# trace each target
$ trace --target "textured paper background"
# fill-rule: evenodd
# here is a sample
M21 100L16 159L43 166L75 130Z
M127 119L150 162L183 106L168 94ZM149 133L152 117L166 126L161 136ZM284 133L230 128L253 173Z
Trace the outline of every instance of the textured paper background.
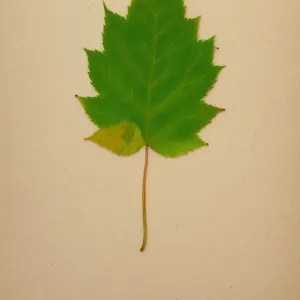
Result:
M142 152L133 157L121 159L82 140L95 129L84 114L74 94L93 95L94 91L89 83L85 53L82 48L100 48L103 13L101 0L6 1L2 0L0 4L1 60L1 124L0 257L0 298L4 300L198 300L300 300L300 112L299 57L300 49L299 32L300 2L296 0L281 1L193 0L186 1L189 16L202 15L200 37L207 38L216 33L218 50L214 62L227 65L216 87L209 95L206 101L228 109L200 134L211 146L177 160L165 159L151 152L150 158L148 203L149 221L149 247L145 253L138 252L141 241L141 187L143 160ZM110 0L108 6L121 14L125 13L128 1Z

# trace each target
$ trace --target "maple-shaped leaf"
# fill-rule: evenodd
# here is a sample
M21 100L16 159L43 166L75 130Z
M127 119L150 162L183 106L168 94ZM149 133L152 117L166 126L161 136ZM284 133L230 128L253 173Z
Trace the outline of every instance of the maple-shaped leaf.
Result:
M141 251L145 249L147 238L146 203L146 182L149 148L166 157L178 157L208 144L198 136L199 131L207 125L220 112L224 110L204 102L204 98L214 85L221 70L224 66L218 66L213 63L215 36L205 40L198 40L198 29L200 18L189 19L185 15L185 7L182 0L132 0L126 18L113 12L104 4L105 16L105 24L103 32L103 51L85 49L88 59L90 81L99 95L95 97L78 97L91 121L99 127L98 131L87 139L119 155L132 155L145 146L145 161L143 187L143 220L144 236Z

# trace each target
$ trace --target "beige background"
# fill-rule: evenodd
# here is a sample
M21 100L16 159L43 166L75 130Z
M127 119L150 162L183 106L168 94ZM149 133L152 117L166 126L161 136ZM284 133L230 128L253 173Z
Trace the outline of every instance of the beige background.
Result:
M149 247L145 253L139 253L141 238L141 179L143 164L143 152L129 158L119 158L81 139L95 129L84 114L74 94L93 95L94 91L89 83L85 54L81 48L100 48L103 19L102 3L98 0L26 0L0 0L1 42L1 107L0 132L1 136L0 247L0 299L7 300L232 300L300 300L300 110L299 60L300 47L299 32L300 2L296 0L281 1L193 0L186 1L189 16L202 15L201 37L207 38L216 33L218 50L214 62L227 65L216 87L210 94L206 101L228 109L200 134L211 146L177 160L164 159L151 151L149 177ZM106 1L111 9L124 15L128 2L123 0Z

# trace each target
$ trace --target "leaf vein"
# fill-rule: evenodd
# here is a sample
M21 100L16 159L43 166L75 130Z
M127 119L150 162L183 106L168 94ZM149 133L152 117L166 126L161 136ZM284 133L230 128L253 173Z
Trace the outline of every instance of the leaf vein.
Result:
M167 97L166 98L154 108L152 110L150 113L150 115L152 115L156 112L164 107L168 106L172 101L173 97L177 95L184 87L188 85L185 81L189 73L195 65L201 55L201 52L199 52L195 60L194 61L187 70L181 82L175 90L171 90ZM202 77L198 80L203 79L203 77Z

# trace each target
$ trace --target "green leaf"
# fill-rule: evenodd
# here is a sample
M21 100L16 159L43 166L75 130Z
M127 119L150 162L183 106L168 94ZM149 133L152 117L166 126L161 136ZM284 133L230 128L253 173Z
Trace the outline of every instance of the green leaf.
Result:
M104 4L105 18L105 24L103 32L103 51L85 49L88 61L90 81L99 95L95 97L78 97L91 121L101 129L89 139L117 154L128 155L135 153L144 145L146 149L145 170L148 163L148 147L165 157L177 157L207 145L197 134L220 112L225 110L203 102L208 93L213 87L223 66L214 65L213 61L215 45L215 36L205 40L198 40L198 30L200 18L189 19L185 15L185 7L182 0L132 0L126 17L121 16L113 12ZM122 127L125 123L128 132L136 132L131 139L124 139ZM146 174L144 172L144 190ZM143 193L143 204L146 197ZM111 134L109 140L106 134Z
M121 156L126 156L134 154L140 150L145 144L140 132L139 128L135 125L131 124L127 121L123 121L118 124L114 126L100 129L91 136L84 139L88 140Z

